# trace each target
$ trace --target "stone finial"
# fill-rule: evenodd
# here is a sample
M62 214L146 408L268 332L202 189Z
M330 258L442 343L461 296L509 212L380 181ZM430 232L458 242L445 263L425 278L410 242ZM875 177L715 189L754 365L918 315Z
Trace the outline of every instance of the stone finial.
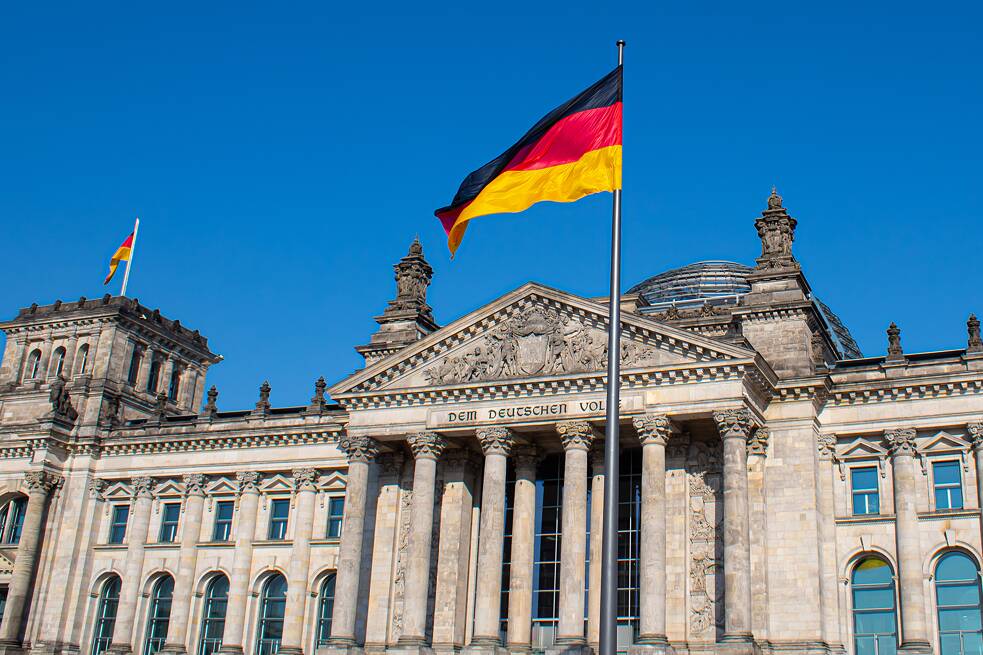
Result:
M51 410L45 417L52 418L73 423L78 417L78 413L73 406L71 402L70 395L66 387L66 382L59 374L51 384L49 392L49 402L51 406Z
M499 454L509 456L514 446L514 432L508 428L500 427L489 427L476 429L476 435L479 441L484 455Z
M896 361L903 360L904 356L900 338L901 330L893 321L886 331L888 338L887 361Z
M836 439L835 435L829 434L819 434L817 437L817 447L819 459L825 461L831 460L835 458Z
M317 491L318 471L313 467L303 467L292 470L292 475L294 482L294 487L296 491L306 490Z
M713 418L723 439L732 438L740 438L746 440L750 437L754 424L750 411L746 408L736 408L713 412Z
M271 387L268 381L264 381L259 389L259 398L252 413L255 414L264 415L268 414L271 407L269 400L270 397Z
M665 447L668 442L672 432L672 428L671 421L668 416L659 414L652 414L641 417L637 417L632 420L638 434L642 447L652 444L656 444Z
M241 495L243 493L247 491L258 491L259 484L261 477L259 472L253 471L241 471L236 473L237 493Z
M25 485L30 493L38 493L46 495L59 486L63 480L61 477L46 471L29 471L25 473Z
M564 450L580 450L589 451L595 435L595 431L592 425L586 421L568 421L556 423L556 430L560 437L562 444Z
M132 491L133 498L146 497L150 497L156 485L156 481L151 476L138 476L131 479Z
M916 430L912 428L898 428L885 431L884 436L890 455L895 457L900 456L914 456L917 451L916 440Z
M747 454L750 456L766 456L770 433L767 427L758 427L751 435L747 443Z
M374 460L379 453L379 446L377 441L369 437L361 436L345 436L340 440L339 445L340 449L346 453L349 463L355 462L368 463Z
M981 336L980 322L974 314L970 314L967 323L967 331L968 335L967 352L974 353L983 352L983 340Z
M193 495L198 496L205 496L205 486L207 482L207 478L204 474L198 473L183 474L183 481L185 489L185 495L189 496Z
M978 450L983 447L983 422L968 423L967 429L969 433L971 444L974 450Z
M767 207L755 222L755 226L762 244L762 254L757 260L756 270L773 269L785 269L798 270L800 266L792 254L792 247L797 221L788 214L782 203L782 199L773 186L772 192L767 201Z
M394 266L395 279L397 284L397 295L390 308L397 306L415 310L426 306L426 293L432 278L433 269L424 258L422 245L417 236L410 245L407 255Z
M446 448L447 444L446 440L438 434L433 432L424 431L407 436L407 442L413 454L416 459L429 459L438 460Z
M204 413L207 418L213 419L217 416L218 410L217 403L216 403L219 393L215 385L212 385L207 393L207 402L204 408Z
M155 401L155 406L153 412L153 418L158 423L162 423L166 413L166 407L168 399L166 392L161 391L156 394Z
M314 385L314 395L311 399L311 403L308 409L312 412L317 413L322 413L327 404L325 397L326 383L324 377L320 376L316 381Z

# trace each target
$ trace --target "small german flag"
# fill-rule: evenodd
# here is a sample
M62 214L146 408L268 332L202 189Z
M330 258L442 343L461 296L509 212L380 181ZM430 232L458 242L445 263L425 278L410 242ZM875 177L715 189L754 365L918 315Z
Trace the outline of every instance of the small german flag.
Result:
M622 66L618 67L579 95L547 114L517 142L495 159L465 177L451 204L434 212L446 231L452 258L462 240L469 220L484 215L520 212L541 201L570 202L595 193L620 189L622 168Z
M114 276L120 262L130 260L134 238L134 233L131 233L119 247L112 257L109 266L109 273L104 281L104 285L109 283Z

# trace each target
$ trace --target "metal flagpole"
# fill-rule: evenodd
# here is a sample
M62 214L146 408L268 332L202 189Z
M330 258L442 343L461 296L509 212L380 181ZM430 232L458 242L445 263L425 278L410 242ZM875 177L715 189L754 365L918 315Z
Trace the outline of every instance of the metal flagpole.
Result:
M619 458L620 345L621 320L620 291L621 257L621 189L616 189L613 196L613 208L608 349L606 425L604 467L605 476L604 483L600 615L599 655L617 655L617 545ZM625 41L618 39L618 65L622 66Z
M137 235L139 227L139 220L138 216L135 220L135 225L133 233L133 239L131 243L129 258L128 257L122 285L121 296L125 296L131 264L135 254L135 248L137 240Z

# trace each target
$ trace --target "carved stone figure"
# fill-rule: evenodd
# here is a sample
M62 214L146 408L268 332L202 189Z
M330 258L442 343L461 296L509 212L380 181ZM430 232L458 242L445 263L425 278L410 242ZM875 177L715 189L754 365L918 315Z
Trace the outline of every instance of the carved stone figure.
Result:
M271 387L268 381L264 381L259 389L259 399L256 403L254 413L262 414L266 414L269 412L271 405L269 401L271 391Z
M314 395L311 399L311 403L308 409L309 411L318 413L323 412L327 405L325 397L326 383L324 377L322 376L316 380L314 387L315 388Z
M153 412L154 420L159 423L162 422L166 414L166 407L168 398L166 393L162 391L155 396L155 406Z
M74 408L71 402L69 393L67 389L65 380L59 376L51 384L49 395L49 402L52 408L48 416L50 417L73 422L78 418L78 413Z
M217 417L218 410L216 402L219 393L215 385L212 385L207 394L207 402L204 408L204 413L209 419Z
M116 428L120 422L120 400L118 396L110 395L105 396L105 402L103 414L103 423L111 429Z
M794 239L794 233L797 223L796 219L788 215L787 211L782 204L782 199L774 187L767 201L767 208L755 222L755 226L762 244L762 253L757 262L757 269L781 269L785 268L797 270L800 266L792 254L792 246Z
M889 360L903 359L903 351L900 337L901 331L893 321L887 330L888 341L887 358Z
M976 318L975 314L971 314L967 321L967 329L968 335L967 352L983 352L983 339L981 339L981 334L980 321Z

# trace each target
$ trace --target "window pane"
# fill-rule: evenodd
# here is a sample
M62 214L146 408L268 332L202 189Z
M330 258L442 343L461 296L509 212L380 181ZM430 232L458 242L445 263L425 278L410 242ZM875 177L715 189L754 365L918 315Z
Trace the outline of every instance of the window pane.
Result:
M944 631L957 630L966 630L975 631L981 629L979 608L948 609L939 609L939 620L940 630Z
M851 472L852 486L853 490L877 490L877 473L875 467L853 468Z
M858 636L855 640L856 651L856 655L877 655L876 644L876 638L872 637L862 637Z
M868 558L855 567L853 574L853 585L881 584L893 584L891 568L883 560L876 558Z
M934 464L934 480L936 485L945 484L960 484L960 474L958 462L952 461L948 462L938 462Z
M888 636L884 636L878 637L878 655L896 655L897 651L897 640L895 635Z
M951 499L950 507L953 509L963 509L963 496L961 487L954 487L950 489Z
M966 585L946 585L938 584L937 589L938 605L943 606L956 606L977 605L979 602L979 591L976 584Z
M979 633L965 633L962 635L963 639L963 651L964 655L983 655L983 636Z
M943 581L974 581L978 580L978 571L976 566L972 559L960 552L953 552L945 555L941 558L937 566L936 573L936 579Z
M857 609L893 609L894 605L894 593L892 589L888 588L886 589L859 589L854 591L854 607Z
M935 497L935 506L937 510L950 509L948 489L942 488L936 488L934 493Z
M856 632L859 634L878 634L893 633L895 628L894 612L862 612L856 614Z

